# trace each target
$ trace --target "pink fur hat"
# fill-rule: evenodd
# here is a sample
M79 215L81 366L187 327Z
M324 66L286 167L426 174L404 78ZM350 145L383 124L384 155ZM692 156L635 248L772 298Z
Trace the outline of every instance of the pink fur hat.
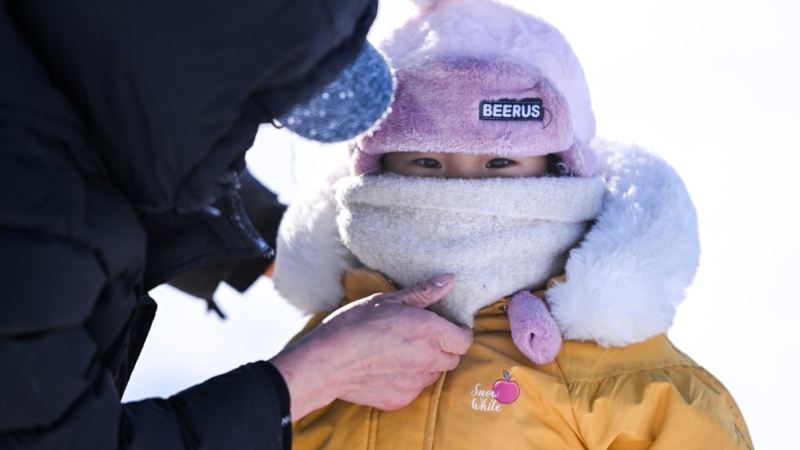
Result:
M352 148L353 173L362 174L379 170L381 157L384 153L406 151L468 153L515 157L560 153L573 176L593 176L596 169L596 157L588 144L595 134L595 122L584 73L568 42L557 29L543 20L492 0L415 0L420 12L389 36L380 46L395 71L397 86L390 114L375 131L358 139Z

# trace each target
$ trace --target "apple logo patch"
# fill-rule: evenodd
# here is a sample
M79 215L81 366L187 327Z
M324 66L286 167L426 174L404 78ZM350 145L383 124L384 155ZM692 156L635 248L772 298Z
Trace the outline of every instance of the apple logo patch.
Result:
M496 380L491 389L482 389L481 383L477 383L470 393L472 399L471 404L471 408L477 411L492 412L498 412L502 411L502 405L512 403L517 400L520 394L520 389L519 385L516 381L512 381L509 373L504 370L503 373L504 378Z
M511 380L510 374L504 370L503 373L504 378L496 380L493 386L493 391L496 401L503 404L509 404L514 402L520 395L520 388L517 382Z

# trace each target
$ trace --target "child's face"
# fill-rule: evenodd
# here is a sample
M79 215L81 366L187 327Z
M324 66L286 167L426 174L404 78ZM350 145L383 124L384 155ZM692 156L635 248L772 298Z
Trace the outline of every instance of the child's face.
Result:
M510 158L503 158L490 155L482 155L459 153L394 152L385 154L382 158L382 162L384 171L407 176L437 177L444 178L481 178L504 177L537 177L545 174L547 167L547 160L545 155Z

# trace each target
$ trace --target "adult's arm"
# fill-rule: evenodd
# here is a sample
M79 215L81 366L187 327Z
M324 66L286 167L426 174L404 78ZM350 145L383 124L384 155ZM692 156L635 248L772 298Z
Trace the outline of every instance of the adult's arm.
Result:
M139 449L250 448L285 450L291 449L290 402L288 390L279 373L268 361L257 361L220 375L165 399L156 398L122 404L122 427L119 434L122 448L127 447Z
M423 308L439 300L451 290L454 276L447 274L389 294L379 294L349 304L333 313L311 332L276 356L271 361L284 377L291 397L291 412L293 420L298 420L310 412L338 399L388 410L408 405L427 386L431 384L444 372L455 368L472 341L471 331L457 326Z
M283 419L289 412L289 398L282 377L265 361L248 364L165 399L150 399L128 404L120 404L120 395L155 310L155 303L140 290L145 254L145 235L134 211L121 195L108 185L83 178L57 143L28 132L24 127L0 125L0 191L7 193L0 197L0 283L3 287L0 320L0 448L81 448L168 449L181 448L290 448Z

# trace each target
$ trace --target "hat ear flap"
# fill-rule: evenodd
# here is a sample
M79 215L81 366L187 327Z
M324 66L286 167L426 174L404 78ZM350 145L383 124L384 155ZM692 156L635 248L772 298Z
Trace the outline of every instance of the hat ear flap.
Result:
M536 364L545 364L553 361L560 350L562 342L562 336L544 301L540 298L527 291L520 291L512 297L508 309L512 338L515 344L523 354Z
M382 172L381 159L383 154L369 154L364 152L359 144L356 143L350 147L350 169L352 174L357 175L362 175L377 174Z
M577 141L568 149L559 153L563 160L566 167L567 174L571 176L584 177L593 177L597 172L597 155L589 143Z

